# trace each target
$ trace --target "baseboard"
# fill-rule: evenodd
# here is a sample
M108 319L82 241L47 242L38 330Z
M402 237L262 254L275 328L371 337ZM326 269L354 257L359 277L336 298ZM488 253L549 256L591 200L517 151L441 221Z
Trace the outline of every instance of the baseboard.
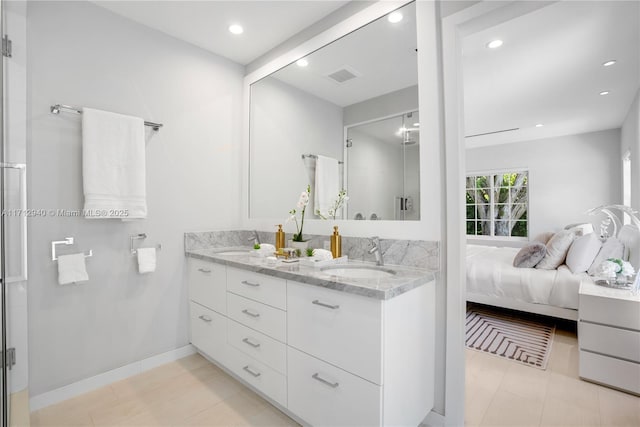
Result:
M439 427L443 427L445 424L445 417L437 412L431 411L427 416L422 422L419 426Z
M189 345L150 357L88 378L76 382L29 398L30 410L32 412L77 396L115 382L141 373L159 366L182 358L195 353L195 349L190 343Z

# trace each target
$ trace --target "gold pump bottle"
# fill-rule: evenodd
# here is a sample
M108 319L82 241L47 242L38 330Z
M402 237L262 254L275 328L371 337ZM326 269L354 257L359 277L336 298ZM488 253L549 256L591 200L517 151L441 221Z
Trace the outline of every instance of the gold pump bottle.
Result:
M281 249L285 247L285 243L286 241L285 237L285 233L282 228L282 224L278 224L278 229L275 234L275 244L276 252L280 252Z
M341 236L338 231L338 226L334 226L334 230L333 234L330 239L332 255L334 259L342 256L341 251Z

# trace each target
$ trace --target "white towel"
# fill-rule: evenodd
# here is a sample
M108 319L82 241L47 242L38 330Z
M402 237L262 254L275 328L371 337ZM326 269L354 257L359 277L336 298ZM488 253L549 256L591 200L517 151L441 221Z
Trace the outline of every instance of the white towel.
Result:
M57 263L58 261L58 281L59 285L65 285L89 280L89 279L86 269L84 253L77 253L79 254L62 255L58 256Z
M314 203L315 209L320 211L323 216L328 216L328 211L333 205L338 196L339 190L339 167L338 160L328 157L318 155L317 158L315 172L315 182Z
M137 248L138 269L140 274L150 273L155 271L156 267L156 248Z
M85 202L85 217L90 218L147 218L145 174L145 140L144 121L140 118L92 109L84 107L82 119L83 143L82 147L83 165L83 179Z
M332 254L331 251L323 249L314 249L313 256L317 259L322 261L334 259Z

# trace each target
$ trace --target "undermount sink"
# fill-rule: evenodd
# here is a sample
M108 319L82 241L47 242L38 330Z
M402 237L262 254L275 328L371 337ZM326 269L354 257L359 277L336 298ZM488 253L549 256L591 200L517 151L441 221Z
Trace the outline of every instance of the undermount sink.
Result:
M396 275L396 271L380 266L352 265L336 265L322 268L321 271L327 274L346 278L369 279L387 278Z
M224 251L217 252L214 254L218 255L227 256L234 256L247 255L249 254L249 250L226 250Z

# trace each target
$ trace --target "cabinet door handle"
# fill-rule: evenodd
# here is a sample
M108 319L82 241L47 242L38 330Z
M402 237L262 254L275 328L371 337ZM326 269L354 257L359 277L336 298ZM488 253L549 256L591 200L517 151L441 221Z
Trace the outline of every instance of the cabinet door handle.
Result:
M258 287L261 285L258 283L252 283L245 280L245 281L240 282L245 285L254 287Z
M262 374L253 370L247 365L248 366L243 367L243 370L247 372L253 376L257 378L258 377Z
M200 319L206 322L211 322L212 320L212 318L210 316L206 315L200 315L199 318Z
M211 273L211 270L209 269L202 268L198 268L198 272L199 271L206 274L207 273Z
M337 305L333 305L321 302L319 300L315 300L311 302L313 304L321 306L332 309L338 309L340 306L336 304Z
M320 377L318 373L314 373L312 376L312 378L320 382L333 388L337 388L339 385L339 383L337 382L333 383L326 380Z
M241 312L252 317L256 318L260 317L260 315L259 313L255 313L248 310L249 309L245 309Z
M260 343L256 343L252 342L249 338L244 338L242 341L247 344L253 347L254 348L259 348L261 344Z

